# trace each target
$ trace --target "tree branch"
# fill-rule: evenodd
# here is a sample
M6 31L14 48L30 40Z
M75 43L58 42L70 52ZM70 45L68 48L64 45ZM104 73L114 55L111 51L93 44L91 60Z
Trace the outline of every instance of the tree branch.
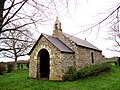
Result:
M22 0L24 1L14 14L9 18L8 18L6 22L2 24L4 25L1 26L2 29L9 21L10 20L18 13L23 6L28 0Z

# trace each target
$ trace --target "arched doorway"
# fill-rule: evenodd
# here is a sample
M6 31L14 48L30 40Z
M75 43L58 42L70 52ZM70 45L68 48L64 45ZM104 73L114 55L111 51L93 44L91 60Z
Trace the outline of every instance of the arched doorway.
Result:
M45 49L41 49L40 52L39 56L40 54L39 58L40 56L40 78L44 78L49 79L50 67L50 61L49 52Z

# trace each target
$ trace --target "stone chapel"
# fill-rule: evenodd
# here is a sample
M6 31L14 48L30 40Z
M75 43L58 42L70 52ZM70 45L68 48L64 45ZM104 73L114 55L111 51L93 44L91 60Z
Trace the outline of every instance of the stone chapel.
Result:
M54 28L52 36L45 34L42 33L38 39L29 53L30 57L29 62L29 77L34 78L43 79L45 78L49 80L55 80L62 81L64 80L64 76L66 72L69 68L69 67L73 66L77 68L79 68L90 65L99 64L104 62L104 59L102 55L102 51L87 41L85 40L80 39L71 35L64 33L61 27L61 22L60 22L57 17L54 26Z

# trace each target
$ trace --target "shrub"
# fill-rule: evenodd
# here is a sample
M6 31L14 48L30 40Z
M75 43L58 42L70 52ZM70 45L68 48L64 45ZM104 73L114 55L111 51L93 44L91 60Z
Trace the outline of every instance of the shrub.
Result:
M78 70L77 71L74 67L70 67L66 73L65 72L64 80L69 80L70 81L83 78L90 76L98 75L100 72L106 71L111 69L111 64L107 63L103 63L103 64L94 65L88 66L85 67Z
M20 69L20 64L17 64L17 69Z
M4 75L3 74L6 69L5 65L1 62L0 65L0 75Z
M8 63L7 65L8 71L7 72L9 73L13 71L14 69L14 64L12 63Z
M69 79L69 81L74 80L77 76L76 72L76 68L72 66L73 67L69 67L68 71L66 73L64 79L67 80Z
M29 68L29 63L26 64L27 68Z

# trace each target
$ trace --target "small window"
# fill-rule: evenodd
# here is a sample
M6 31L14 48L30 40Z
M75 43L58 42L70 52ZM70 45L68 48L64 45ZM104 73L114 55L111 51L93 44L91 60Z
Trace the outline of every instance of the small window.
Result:
M91 54L92 63L94 63L94 56L92 51Z

